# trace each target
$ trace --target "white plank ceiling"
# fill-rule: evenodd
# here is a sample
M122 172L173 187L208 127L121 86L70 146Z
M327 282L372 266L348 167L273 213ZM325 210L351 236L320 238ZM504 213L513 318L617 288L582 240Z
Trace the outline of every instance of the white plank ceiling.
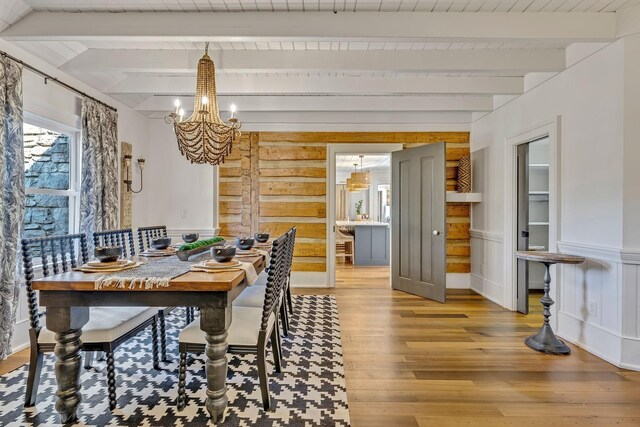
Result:
M429 1L421 0L111 0L107 1L101 0L23 0L32 10L76 12L172 11L217 12L240 11L259 11L263 12L276 11L381 11L436 12L583 12L610 12L639 3L635 0L433 0Z
M565 49L575 43L591 43L597 47L615 40L614 12L640 7L640 0L207 0L0 0L0 39L34 55L144 115L155 119L163 117L178 97L188 113L195 86L195 69L206 39L216 63L220 105L224 118L229 105L235 102L248 129L389 130L466 130L475 114L491 111L496 101L523 93L525 76L536 73L549 77L565 69ZM312 30L293 20L312 16ZM209 22L223 16L222 28ZM364 25L377 19L383 19L382 25ZM301 15L277 12L308 12ZM192 26L193 18L204 17ZM246 33L236 32L237 28L246 28ZM438 28L426 33L423 28ZM350 169L353 161L344 160ZM175 22L170 29L165 22Z
M366 154L362 159L362 170L364 171L385 170L390 168L391 156L387 154L373 155L375 154ZM336 155L336 168L337 172L344 172L348 173L354 171L354 164L358 165L357 169L360 170L360 159L359 154L351 154L347 155Z

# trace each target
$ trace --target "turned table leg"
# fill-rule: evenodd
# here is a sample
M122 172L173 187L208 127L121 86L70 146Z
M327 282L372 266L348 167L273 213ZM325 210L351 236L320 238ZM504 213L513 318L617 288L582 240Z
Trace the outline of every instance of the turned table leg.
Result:
M228 345L226 340L227 336L227 331L231 323L231 307L219 308L206 307L201 309L200 316L200 322L201 330L204 331L207 343L205 352L207 359L205 367L206 371L207 385L207 392L206 407L214 423L223 421L226 407L228 402L226 382L227 372L227 361L226 356Z
M538 333L525 339L525 344L535 350L551 354L562 354L567 355L571 353L571 350L564 342L557 338L550 325L549 319L551 315L550 307L555 303L549 295L551 282L550 267L552 263L542 262L545 266L544 287L544 294L540 301L543 307L543 324Z
M56 344L54 351L57 359L55 363L55 374L58 387L56 394L57 398L55 408L60 415L62 425L78 420L77 409L81 401L80 388L80 375L81 361L80 350L82 343L80 339L82 332L82 327L89 321L89 307L47 307L47 328L55 333Z

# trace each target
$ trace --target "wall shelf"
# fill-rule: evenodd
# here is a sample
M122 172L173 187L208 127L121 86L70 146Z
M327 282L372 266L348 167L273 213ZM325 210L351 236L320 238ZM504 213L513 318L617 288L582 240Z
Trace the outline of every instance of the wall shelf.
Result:
M482 201L482 193L462 193L450 191L446 193L446 202L471 203L477 203Z

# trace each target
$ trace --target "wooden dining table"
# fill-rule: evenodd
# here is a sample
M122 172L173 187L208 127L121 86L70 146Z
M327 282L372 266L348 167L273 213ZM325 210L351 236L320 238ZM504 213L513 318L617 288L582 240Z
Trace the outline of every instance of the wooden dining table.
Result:
M55 333L57 343L55 349L55 375L58 388L55 407L63 423L76 422L81 398L80 376L81 360L80 356L82 327L89 321L90 307L150 306L155 307L200 307L200 326L206 337L206 376L207 380L206 407L213 421L217 422L223 419L228 400L226 384L227 368L227 332L232 320L232 303L247 285L244 270L236 270L214 273L190 271L171 280L168 287L155 287L151 289L106 287L96 291L96 280L101 274L72 271L34 280L32 286L40 292L40 305L46 307L46 327ZM265 260L263 256L242 258L242 262L252 262L258 274L265 268ZM143 259L152 263L154 259Z

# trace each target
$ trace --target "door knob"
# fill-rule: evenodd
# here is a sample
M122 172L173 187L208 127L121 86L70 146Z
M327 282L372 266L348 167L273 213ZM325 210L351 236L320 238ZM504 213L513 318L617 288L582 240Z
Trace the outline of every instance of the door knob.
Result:
M437 230L433 230L433 235L436 236L441 235L442 233L442 232Z

